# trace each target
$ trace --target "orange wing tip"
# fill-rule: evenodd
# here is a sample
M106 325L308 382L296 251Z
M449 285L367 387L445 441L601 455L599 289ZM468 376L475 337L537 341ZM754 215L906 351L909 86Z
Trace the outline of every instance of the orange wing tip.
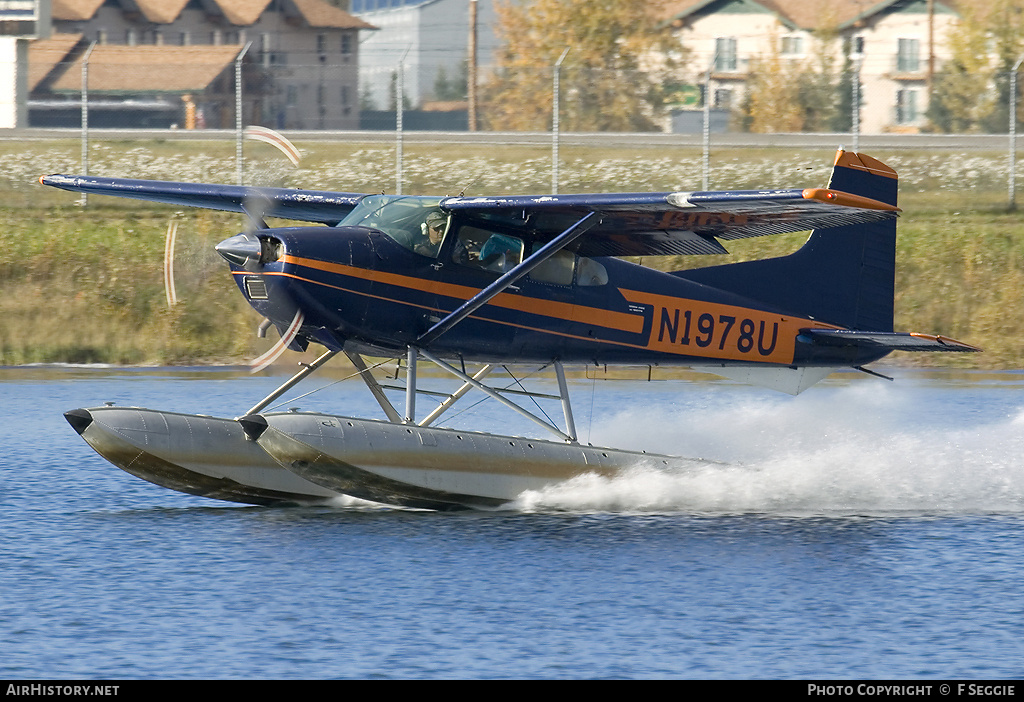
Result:
M803 198L838 205L865 209L900 212L900 208L874 199L839 191L823 188L810 188L802 190Z
M947 337L940 335L933 335L921 333L910 332L910 336L929 340L946 346L953 347L966 351L978 352L982 352L981 348Z

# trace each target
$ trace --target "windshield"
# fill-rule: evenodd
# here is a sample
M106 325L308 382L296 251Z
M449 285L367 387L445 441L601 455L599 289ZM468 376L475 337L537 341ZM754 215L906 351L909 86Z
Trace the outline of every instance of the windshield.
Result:
M337 226L361 226L380 230L407 249L429 256L436 256L436 250L447 227L448 216L439 209L440 198L387 195L365 196L348 215ZM437 239L432 241L431 234Z

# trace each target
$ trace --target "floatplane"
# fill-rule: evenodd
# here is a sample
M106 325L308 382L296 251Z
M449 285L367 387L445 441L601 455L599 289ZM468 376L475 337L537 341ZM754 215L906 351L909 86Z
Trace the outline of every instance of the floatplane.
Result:
M485 197L419 197L57 175L43 176L40 183L66 190L242 213L250 225L216 246L247 302L281 335L278 344L302 352L312 343L324 347L324 353L239 417L223 418L114 406L74 409L64 415L72 426L105 459L140 478L185 493L251 504L310 503L345 495L385 504L441 510L497 507L531 491L590 472L609 476L638 464L685 470L700 460L591 446L577 439L565 373L566 366L683 366L795 394L840 369L862 369L893 351L974 352L978 348L943 336L893 331L893 311L898 178L894 170L872 157L839 149L827 187L770 190ZM387 421L303 411L266 412L271 403L338 354L348 357L383 411ZM804 246L786 256L669 272L644 267L620 257L722 254L731 240L810 230ZM554 434L547 440L435 427L435 423L469 392L485 393ZM488 379L494 367L508 364L545 366L553 371L565 425L538 416ZM418 363L429 362L462 383L424 416L417 415ZM366 358L397 359L404 368L404 404L392 402ZM302 222L304 226L268 227L266 216Z

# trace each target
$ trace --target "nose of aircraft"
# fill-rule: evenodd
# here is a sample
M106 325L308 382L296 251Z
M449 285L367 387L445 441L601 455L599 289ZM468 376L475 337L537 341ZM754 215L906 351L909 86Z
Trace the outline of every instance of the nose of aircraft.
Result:
M228 262L247 268L252 268L260 262L262 251L262 246L259 238L251 234L242 233L224 240L215 246L215 250Z

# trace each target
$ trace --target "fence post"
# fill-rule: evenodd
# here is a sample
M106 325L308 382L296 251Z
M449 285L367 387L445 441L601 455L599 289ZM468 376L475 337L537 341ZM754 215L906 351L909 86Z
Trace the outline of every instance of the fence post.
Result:
M1012 67L1010 79L1009 122L1008 132L1009 136L1008 167L1008 209L1012 211L1016 210L1015 197L1015 172L1016 150L1016 130L1017 76L1019 68L1024 60L1024 56L1021 56Z
M477 52L478 30L478 13L477 0L470 0L469 10L470 14L470 32L468 40L468 65L467 88L468 110L468 128L470 132L477 132Z
M560 120L560 67L571 47L567 47L555 64L553 74L553 111L552 134L552 161L551 194L558 194L559 174L559 142Z
M395 91L396 113L396 179L395 190L397 195L402 195L403 168L404 162L403 122L404 74L404 66L405 54L399 62L397 70Z
M713 68L717 61L718 53L717 48L708 65L705 77L705 81L703 115L703 140L702 163L702 189L707 192L710 187L710 115L711 93L711 76Z
M853 57L854 71L852 86L852 104L851 127L853 143L853 153L859 153L860 117L860 109L861 92L860 88L862 63L864 58L862 53L858 53Z
M81 84L81 168L83 177L88 175L88 70L91 55L97 43L93 40L90 44L83 57ZM84 207L88 201L87 193L83 192L80 199L80 205Z
M236 176L238 185L244 185L243 137L242 74L242 61L252 44L251 40L242 49L235 59L235 82L236 98L235 102L236 120Z

